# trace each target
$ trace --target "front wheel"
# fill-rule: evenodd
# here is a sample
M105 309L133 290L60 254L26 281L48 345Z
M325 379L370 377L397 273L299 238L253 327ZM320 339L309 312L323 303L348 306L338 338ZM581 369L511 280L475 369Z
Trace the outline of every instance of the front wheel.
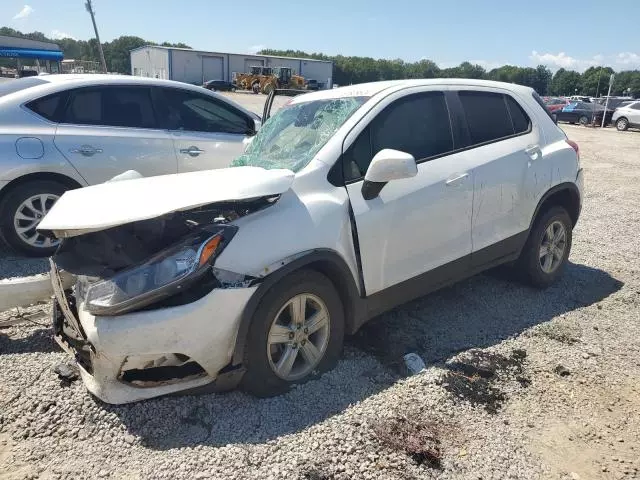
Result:
M316 374L329 370L335 366L341 354L344 334L344 316L342 302L332 283L323 275L313 270L303 270L286 277L273 287L261 300L249 329L245 351L244 364L247 370L242 380L242 387L251 394L261 397L273 396L286 392L291 385L309 380Z
M517 269L526 283L539 288L545 288L553 284L561 275L567 263L572 243L572 231L573 223L567 211L563 207L555 206L536 219L527 241L516 264Z
M5 242L16 251L31 257L44 257L53 255L60 241L44 236L36 230L39 223L68 188L64 185L55 181L39 180L20 185L10 192L4 200L0 212L0 226Z
M589 118L585 115L581 116L580 116L578 121L580 125L585 126L589 124Z
M625 131L629 128L629 124L627 119L623 117L620 117L616 122L616 127L618 131Z

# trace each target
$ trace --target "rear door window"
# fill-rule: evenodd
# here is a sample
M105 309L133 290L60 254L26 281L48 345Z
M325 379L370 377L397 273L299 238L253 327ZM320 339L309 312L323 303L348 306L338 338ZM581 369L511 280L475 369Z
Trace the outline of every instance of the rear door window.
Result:
M134 128L158 128L151 100L150 89L146 87L128 86L108 86L106 87L76 89L72 91L63 119L65 123L87 125L125 127Z
M179 130L216 133L247 134L253 122L241 111L223 102L211 97L184 90L172 88L162 88L158 97L160 108L166 115L166 128L173 130Z
M460 91L458 94L463 107L471 138L471 143L475 145L489 142L514 135L514 127L511 120L507 105L503 94L490 92L468 91Z

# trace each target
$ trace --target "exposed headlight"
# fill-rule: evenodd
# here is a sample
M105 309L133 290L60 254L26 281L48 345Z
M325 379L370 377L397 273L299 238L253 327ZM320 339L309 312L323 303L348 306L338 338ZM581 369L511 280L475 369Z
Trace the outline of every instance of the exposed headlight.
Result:
M202 231L159 253L146 262L120 272L110 278L89 285L84 296L84 308L89 312L96 315L116 315L145 306L178 293L187 285L201 277L210 268L215 257L219 254L236 231L228 226L215 232Z

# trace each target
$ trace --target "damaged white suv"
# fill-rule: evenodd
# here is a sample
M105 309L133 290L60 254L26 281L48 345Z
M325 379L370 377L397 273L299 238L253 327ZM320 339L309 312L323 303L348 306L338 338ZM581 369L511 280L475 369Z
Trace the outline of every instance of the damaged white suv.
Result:
M298 96L268 120L232 168L111 182L65 193L40 224L40 231L64 239L51 264L55 293L54 324L57 341L77 359L86 388L107 403L124 403L182 391L226 389L238 385L259 396L277 394L334 366L340 355L344 335L353 333L369 319L397 305L496 265L510 263L534 286L547 287L561 274L570 252L573 228L581 211L583 182L577 146L558 128L533 90L523 86L483 81L438 79L364 84ZM74 288L63 290L59 270L78 276Z

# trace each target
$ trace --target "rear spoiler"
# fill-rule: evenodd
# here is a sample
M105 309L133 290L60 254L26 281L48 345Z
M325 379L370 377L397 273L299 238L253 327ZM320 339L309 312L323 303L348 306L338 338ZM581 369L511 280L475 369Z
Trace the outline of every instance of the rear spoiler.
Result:
M266 122L270 116L271 110L275 96L280 95L293 97L310 92L306 90L294 89L273 89L268 95L265 104L262 117L262 123Z

